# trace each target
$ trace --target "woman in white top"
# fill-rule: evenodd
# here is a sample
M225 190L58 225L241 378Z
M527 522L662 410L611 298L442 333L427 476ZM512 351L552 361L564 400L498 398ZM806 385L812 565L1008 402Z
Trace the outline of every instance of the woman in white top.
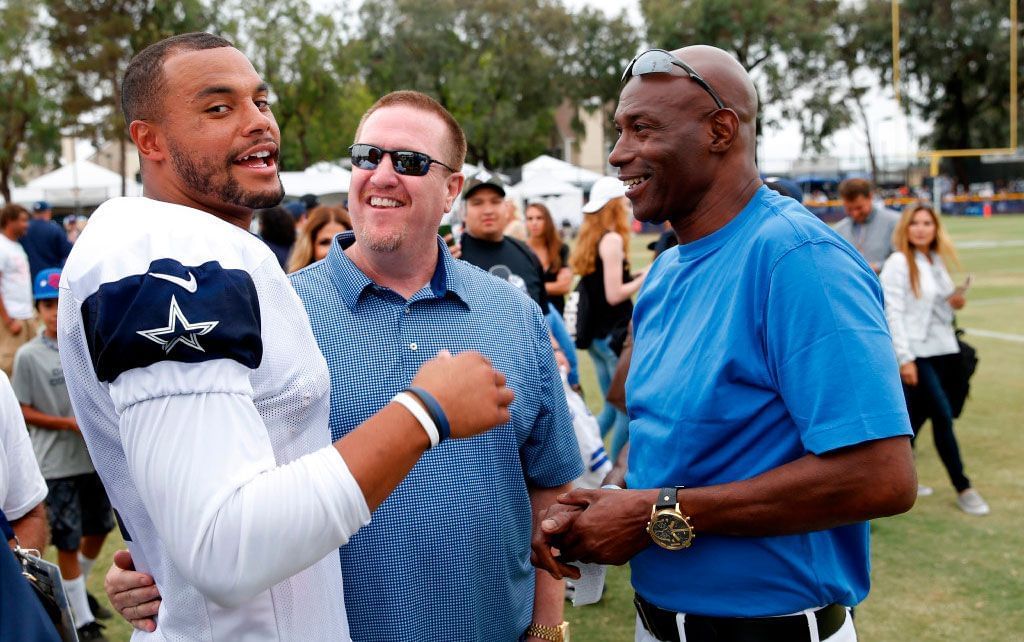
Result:
M885 262L880 275L885 301L885 313L889 324L911 414L931 418L936 449L958 494L957 505L971 515L987 515L989 507L964 474L959 448L953 429L952 408L943 382L956 377L960 366L959 348L953 325L954 312L966 304L964 292L956 289L946 268L945 260L958 265L955 250L938 217L929 205L915 204L906 209L893 234L894 251Z

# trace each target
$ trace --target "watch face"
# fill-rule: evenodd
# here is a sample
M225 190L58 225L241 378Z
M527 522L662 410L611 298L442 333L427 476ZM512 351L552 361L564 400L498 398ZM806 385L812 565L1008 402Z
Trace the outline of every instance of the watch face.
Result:
M650 534L653 540L660 546L669 550L678 550L688 547L692 540L692 530L683 517L673 511L660 511L654 518L650 526Z

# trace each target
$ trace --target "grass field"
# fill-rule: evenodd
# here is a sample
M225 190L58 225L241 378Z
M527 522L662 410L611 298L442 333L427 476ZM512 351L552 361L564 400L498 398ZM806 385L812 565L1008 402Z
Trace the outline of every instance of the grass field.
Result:
M980 360L970 399L956 427L967 473L992 506L991 515L981 518L967 516L955 507L955 494L936 455L927 427L916 449L920 481L935 488L935 495L921 498L908 514L873 522L873 583L871 595L858 610L857 625L862 642L945 642L951 640L974 642L1024 640L1024 471L1024 355L1024 215L987 219L957 218L946 221L959 248L964 272L975 275L968 306L959 314L959 323L969 331L966 340L977 348ZM566 606L576 642L620 642L633 640L632 593L626 568L612 568L602 603L578 609ZM112 535L90 581L90 590L102 599L102 572L121 540ZM588 357L581 355L585 390L592 405L600 397ZM631 262L639 268L650 261L646 245L653 237L633 238ZM130 627L116 618L108 624L107 635L112 640L128 640ZM1016 335L1018 340L971 334L970 329Z

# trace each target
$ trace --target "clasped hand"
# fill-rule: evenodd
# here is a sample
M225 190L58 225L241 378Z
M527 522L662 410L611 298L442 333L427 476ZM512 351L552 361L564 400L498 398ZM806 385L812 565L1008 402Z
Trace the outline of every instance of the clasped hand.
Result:
M557 579L579 577L579 570L567 564L574 561L620 565L627 562L651 542L645 531L657 490L599 490L577 489L562 495L535 520L531 560L535 567L546 570Z

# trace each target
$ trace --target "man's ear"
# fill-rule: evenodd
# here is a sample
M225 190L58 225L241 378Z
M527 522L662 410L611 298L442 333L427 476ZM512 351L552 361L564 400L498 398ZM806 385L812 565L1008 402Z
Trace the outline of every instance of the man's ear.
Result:
M162 140L159 134L159 129L157 125L143 120L134 120L129 126L129 131L131 138L135 144L142 159L152 161L161 161L166 159L166 151Z
M461 192L466 178L462 172L455 172L448 177L446 185L447 189L445 211L450 211L455 200Z
M738 135L740 125L738 116L732 109L726 108L722 108L710 115L712 139L708 150L714 153L724 153L734 144Z

